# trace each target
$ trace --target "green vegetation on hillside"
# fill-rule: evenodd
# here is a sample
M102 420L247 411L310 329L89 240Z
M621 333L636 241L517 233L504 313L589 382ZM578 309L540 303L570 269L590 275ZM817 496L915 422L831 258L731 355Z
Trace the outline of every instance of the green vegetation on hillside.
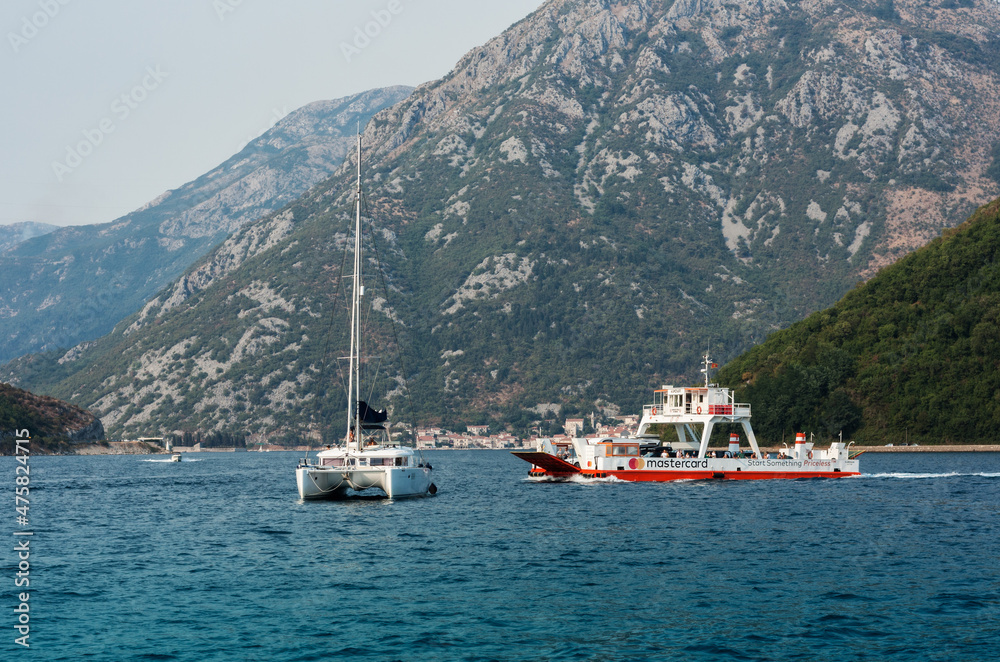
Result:
M46 396L39 396L0 382L0 454L9 455L14 453L15 441L21 431L26 431L30 438L30 453L63 451L69 447L71 431L77 431L94 423L94 416L74 406ZM100 430L99 423L94 429Z
M875 278L851 291L839 303L777 333L723 368L718 377L720 383L738 387L738 398L752 403L756 432L770 443L801 429L834 438L839 432L862 443L966 443L995 441L1000 433L1000 199L980 208L967 222L879 273Z

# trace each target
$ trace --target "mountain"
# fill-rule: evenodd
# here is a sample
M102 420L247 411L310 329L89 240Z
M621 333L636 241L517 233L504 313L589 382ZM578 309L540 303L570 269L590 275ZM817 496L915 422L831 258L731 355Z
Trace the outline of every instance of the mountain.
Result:
M290 113L220 166L175 190L168 191L140 209L107 224L67 227L13 246L0 261L0 361L6 361L26 353L76 345L109 332L119 320L139 309L146 301L234 230L292 201L334 171L352 145L358 123L365 124L373 113L406 97L413 88L395 87L375 90L332 101L315 102Z
M0 253L1 253L22 242L35 237L41 236L54 231L58 229L58 226L44 223L30 222L21 222L13 224L0 225Z
M723 368L718 375L719 382L738 387L738 398L752 403L755 429L762 438L777 441L795 431L812 430L824 436L850 435L861 443L983 443L1000 437L1000 255L1000 199L978 210L967 222L880 272L876 277L851 291L834 306L778 332Z
M100 421L93 414L73 405L45 396L39 396L0 382L0 453L12 455L16 433L27 429L31 438L30 453L37 453L40 448L57 446L61 443L72 442L99 441L104 438L104 430Z
M365 185L382 263L387 264L371 318L397 322L374 351L384 382L372 397L429 422L503 422L525 427L538 418L598 411L634 413L656 385L695 381L699 356L708 349L720 361L735 357L771 333L835 302L854 285L961 220L1000 191L993 177L1000 116L996 51L1000 9L995 3L849 2L822 0L794 2L551 0L530 16L462 58L446 77L419 87L407 100L375 115L363 133ZM7 366L3 375L99 411L109 430L147 434L157 431L244 429L291 436L323 430L340 419L344 398L338 381L344 247L349 234L354 162L280 212L245 226L110 334L92 345L26 358ZM403 360L392 361L398 336Z

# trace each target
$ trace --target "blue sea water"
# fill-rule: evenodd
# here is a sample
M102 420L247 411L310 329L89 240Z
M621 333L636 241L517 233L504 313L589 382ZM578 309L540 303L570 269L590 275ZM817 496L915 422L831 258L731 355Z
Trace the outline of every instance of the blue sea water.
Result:
M14 645L16 555L3 553L4 606L0 620L2 660L139 660L218 661L243 660L988 660L1000 657L1000 454L867 454L861 458L863 477L828 480L637 483L540 483L527 480L527 465L504 451L430 452L440 490L436 497L396 501L360 497L346 502L300 502L296 496L293 453L202 454L178 464L141 456L31 457L31 649ZM9 496L8 531L14 532L14 459L0 457L0 482Z

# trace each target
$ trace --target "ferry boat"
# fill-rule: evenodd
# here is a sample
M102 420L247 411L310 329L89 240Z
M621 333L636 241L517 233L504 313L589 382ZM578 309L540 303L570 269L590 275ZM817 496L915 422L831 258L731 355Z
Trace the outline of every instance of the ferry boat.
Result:
M804 433L797 433L794 448L784 448L776 453L763 453L759 447L750 422L751 406L746 403L737 403L731 390L709 383L709 370L715 366L706 354L704 362L705 385L700 387L676 387L668 385L654 391L653 403L645 406L637 431L632 437L573 438L571 442L556 444L547 439L539 440L537 451L513 451L514 455L532 464L529 475L541 479L604 478L612 477L629 481L653 481L719 479L754 479L835 478L860 475L858 453L842 441L833 442L828 449L816 449L812 442L807 442ZM745 447L738 433L731 433L727 450L708 450L712 432L717 425L739 425L745 435ZM653 425L670 425L677 432L677 440L666 444L649 431Z
M361 304L364 293L362 276L361 173L361 140L358 136L358 163L351 320L348 389L347 429L344 445L328 446L313 457L300 460L295 472L299 497L304 499L343 498L349 490L381 489L389 498L432 495L438 490L432 480L432 467L417 450L392 442L385 425L388 416L386 411L373 409L362 399L361 370L362 315Z

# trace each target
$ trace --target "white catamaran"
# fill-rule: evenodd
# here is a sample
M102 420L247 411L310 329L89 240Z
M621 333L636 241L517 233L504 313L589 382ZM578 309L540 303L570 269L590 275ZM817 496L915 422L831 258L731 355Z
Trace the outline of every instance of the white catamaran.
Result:
M345 496L348 489L361 490L378 487L390 498L419 496L436 493L437 489L432 480L432 468L419 452L410 447L392 443L386 427L387 411L371 408L361 397L361 303L365 293L362 277L361 170L361 140L359 135L353 274L353 286L349 360L347 434L343 446L329 446L314 457L302 459L296 469L296 478L299 495L303 499L335 498Z

